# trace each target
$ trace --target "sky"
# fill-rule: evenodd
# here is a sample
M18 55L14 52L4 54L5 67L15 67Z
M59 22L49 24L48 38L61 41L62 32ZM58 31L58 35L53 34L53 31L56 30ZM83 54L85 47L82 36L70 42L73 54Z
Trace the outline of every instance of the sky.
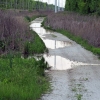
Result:
M50 4L55 4L55 0L40 0L38 1L46 2ZM56 0L59 1L59 5L60 7L64 7L65 5L65 0ZM37 1L39 0L34 0Z

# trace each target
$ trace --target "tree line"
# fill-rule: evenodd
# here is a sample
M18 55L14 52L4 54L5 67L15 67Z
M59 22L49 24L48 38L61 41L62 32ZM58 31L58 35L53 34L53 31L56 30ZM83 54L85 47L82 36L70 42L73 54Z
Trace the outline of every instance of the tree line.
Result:
M37 9L37 10L41 9L45 9L48 10L46 9L54 10L54 5L48 5L47 3L39 2L41 1L27 0L0 0L0 8L5 9L20 9L27 10L25 9L32 10Z
M69 11L73 11L78 12L82 14L87 14L94 13L100 15L100 0L66 0L65 10Z

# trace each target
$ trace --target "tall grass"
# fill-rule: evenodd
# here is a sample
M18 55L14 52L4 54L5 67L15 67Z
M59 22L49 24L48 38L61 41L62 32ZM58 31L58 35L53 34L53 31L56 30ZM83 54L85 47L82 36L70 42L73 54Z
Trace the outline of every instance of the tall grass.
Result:
M9 66L9 60L7 59L0 58L0 100L36 100L49 88L49 84L46 77L42 76L44 75L44 68L41 66L40 65L39 67L40 61L43 66L45 64L42 59L39 61L34 60L36 59L25 59L17 58L13 58L13 65L11 69ZM42 68L43 72L40 71Z
M13 51L18 51L22 52L24 45L23 45L27 39L29 42L30 38L31 40L32 34L29 33L29 30L28 25L24 20L22 16L17 16L13 15L13 11L12 13L7 13L4 11L0 11L0 38L1 44L3 44L0 48L1 48L0 51L2 54L2 50L3 48L3 52L8 52L12 50ZM30 34L27 34L28 33Z
M66 12L60 13L62 12L56 14L52 14L48 16L46 21L45 24L46 26L50 26L54 29L63 29L69 31L73 34L77 36L79 36L88 41L88 43L94 46L99 47L100 47L100 27L99 29L100 23L100 18L96 16L86 16L77 14L77 13Z
M31 11L31 13L26 11L22 11L22 12L10 10L4 11L0 10L0 54L7 53L9 53L9 51L16 51L14 52L18 51L22 53L24 53L26 46L25 48L26 44L26 43L30 43L28 44L30 48L29 47L29 51L33 54L34 53L43 53L43 49L45 50L46 47L45 46L41 39L37 36L35 32L30 31L28 22L25 21L25 16L27 16L26 18L30 21L37 17L38 16L42 16L41 13L41 12L35 12L34 10L33 14ZM49 14L46 12L42 12L42 13L44 17L45 16ZM40 42L42 43L39 43Z
M35 35L34 36L33 40L29 41L26 42L24 48L24 56L26 53L26 55L39 54L46 52L46 47L42 40L38 35L36 32L32 31L31 30L31 34Z
M88 16L80 15L76 13L70 12L59 12L61 13L53 14L49 15L45 20L46 21L42 23L46 26L49 26L45 28L47 28L60 31L63 34L69 37L70 37L70 36L74 38L72 39L76 41L85 47L86 49L90 50L96 54L100 55L100 30L99 25L100 27L99 23L100 25L100 18L97 16Z
M19 12L7 10L7 11L0 10L0 57L1 55L0 60L0 100L37 100L41 95L47 91L49 87L49 83L47 77L46 77L44 72L48 65L47 62L45 62L44 58L41 58L41 59L37 61L33 58L28 59L30 58L27 57L31 54L42 53L44 52L46 48L43 42L35 32L31 31L28 25L28 22L25 21L25 16L35 16L36 13L36 15L40 14L36 12L32 14L33 13L23 12ZM23 53L28 56L26 57L28 58L21 58L21 56Z

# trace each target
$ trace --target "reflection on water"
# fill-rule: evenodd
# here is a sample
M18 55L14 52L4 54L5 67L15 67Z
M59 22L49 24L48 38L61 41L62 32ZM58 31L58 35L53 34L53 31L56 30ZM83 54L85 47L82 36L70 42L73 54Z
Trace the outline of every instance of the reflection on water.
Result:
M45 39L44 41L47 48L53 49L67 47L65 46L70 46L72 44L69 42L63 41L51 40Z
M71 61L68 59L64 58L60 56L55 56L57 55L53 56L48 55L50 56L44 55L45 60L48 62L49 66L51 66L51 70L66 70L74 67L81 66L94 66L98 65L96 66L100 65L100 64L94 64L90 63L92 64L80 62L75 61Z
M72 45L71 42L67 41L61 41L56 39L57 37L58 36L54 36L54 32L52 31L48 31L42 27L41 28L41 23L43 20L43 18L39 18L35 20L36 21L31 22L30 28L36 32L41 38L44 42L46 46L49 50L52 50L57 49L59 53L60 52L63 52L58 50L61 50L59 49L57 48L62 48L71 46ZM69 59L61 57L62 56L58 56L55 54L57 54L56 51L54 51L55 53L54 53L55 55L50 56L50 54L46 55L44 55L45 60L47 61L50 66L52 66L52 68L50 69L55 70L66 70L72 68L73 66L76 67L74 66L87 65L100 65L100 64L90 64L74 61L70 61Z
M71 61L62 57L58 56L50 56L44 55L45 60L48 62L49 66L51 66L51 69L54 70L64 70L72 68L71 67Z
M45 36L43 35L51 34L55 33L50 31L49 31L45 29L42 27L41 28L41 23L37 23L33 22L30 26L31 30L32 29L42 38Z
M54 37L53 33L54 35L54 32L52 31L48 31L42 27L41 28L41 23L38 22L37 24L37 21L33 21L33 22L30 26L42 39L44 42L47 48L53 49L67 47L65 46L69 46L72 44L68 41L60 41L49 39L46 38L46 37L48 33L49 38L51 37L49 36Z
M30 27L35 28L40 28L41 26L40 20L39 22L35 21L34 21L32 22L31 23Z

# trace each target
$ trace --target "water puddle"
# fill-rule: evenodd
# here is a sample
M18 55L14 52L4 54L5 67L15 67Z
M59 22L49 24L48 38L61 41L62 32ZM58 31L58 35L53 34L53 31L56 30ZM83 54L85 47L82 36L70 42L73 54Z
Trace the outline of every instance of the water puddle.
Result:
M50 54L50 52L46 55L45 53L44 57L45 59L48 63L52 70L66 70L76 66L85 65L97 65L95 64L90 64L84 63L77 61L70 61L69 59L65 58L62 56L57 56L63 54L63 52L61 48L65 48L73 45L72 44L69 40L68 42L68 40L62 41L64 39L60 40L61 37L59 37L59 39L57 34L54 33L56 32L50 31L49 31L45 29L42 27L41 28L41 23L43 20L43 18L39 18L37 19L36 20L31 22L30 28L36 32L41 38L44 42L46 46L49 50L50 51L54 52L54 55Z
M53 56L48 55L50 56L44 55L45 60L46 60L51 68L51 70L66 70L71 68L71 61L60 56L55 56L57 55Z
M96 66L100 65L100 64L86 63L74 61L72 61L68 59L64 58L60 56L55 55L51 56L53 55L44 55L45 60L46 60L51 68L51 70L65 70L77 67L78 66Z
M41 28L41 23L33 22L32 24L31 22L30 28L33 30L42 38L45 36L43 35L51 34L51 32L47 30L42 27ZM52 33L53 33L53 32L52 31Z
M72 44L70 42L62 41L53 40L45 39L44 41L47 48L52 49L62 48L70 46Z
M35 28L40 28L41 26L41 25L40 21L32 21L30 27Z
M72 42L66 41L60 41L55 39L57 36L53 34L55 33L53 31L49 31L45 29L42 27L41 28L41 23L37 22L38 21L33 21L30 26L31 28L32 29L41 37L45 44L47 48L52 49L62 48L65 47L73 45L70 43ZM41 22L41 21L40 20L40 22ZM54 41L53 39L54 38Z

